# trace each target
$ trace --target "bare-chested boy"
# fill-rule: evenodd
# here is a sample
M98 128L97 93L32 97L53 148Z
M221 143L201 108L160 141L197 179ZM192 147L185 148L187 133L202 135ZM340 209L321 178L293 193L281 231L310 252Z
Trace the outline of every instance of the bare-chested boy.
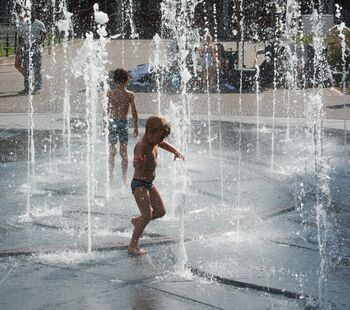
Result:
M132 255L146 255L146 251L138 247L139 240L145 228L150 221L165 216L165 207L158 191L153 182L155 178L155 172L157 164L158 147L166 150L174 154L174 161L177 158L184 160L184 155L179 152L167 142L163 141L170 133L170 123L166 118L160 115L156 115L151 117L147 120L144 137L136 144L134 151L134 157L133 164L135 169L133 179L131 183L131 189L141 214L140 216L130 219L135 228L128 249L128 253Z
M134 93L125 89L127 83L130 78L129 74L126 70L117 68L114 73L113 79L116 84L116 89L108 93L108 100L109 134L108 138L110 146L109 149L109 175L110 179L113 179L113 174L115 163L116 148L115 146L119 139L120 147L120 155L122 159L121 163L123 183L127 183L128 156L127 152L128 136L128 123L127 119L129 107L131 107L134 129L134 137L138 137L138 114L136 109Z

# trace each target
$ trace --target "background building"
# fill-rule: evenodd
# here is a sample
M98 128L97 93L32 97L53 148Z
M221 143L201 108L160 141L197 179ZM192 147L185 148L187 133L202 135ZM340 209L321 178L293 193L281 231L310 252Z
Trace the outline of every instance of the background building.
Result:
M196 6L194 20L194 25L201 33L206 27L214 35L214 25L217 25L217 35L220 40L226 40L239 39L241 31L240 21L242 17L240 5L243 4L244 20L244 38L249 39L267 40L273 35L276 16L276 2L281 6L286 5L287 0L213 0L205 0ZM91 31L94 27L92 17L94 3L98 3L101 10L107 13L110 19L107 29L110 35L119 34L124 38L130 38L137 34L139 38L150 39L157 33L161 33L161 0L132 0L133 7L129 6L130 1L118 0L66 0L68 10L74 14L75 34L82 37L86 31ZM50 30L54 19L60 19L59 0L56 0L56 8L52 8L52 1L40 0L31 0L33 8ZM344 0L332 0L321 3L323 12L334 15L336 2L343 7L342 18L350 28L350 1ZM2 23L8 21L14 6L14 0L0 0L0 17ZM309 14L315 9L319 9L319 2L311 5L309 0L299 0L302 14ZM173 0L174 5L179 2Z

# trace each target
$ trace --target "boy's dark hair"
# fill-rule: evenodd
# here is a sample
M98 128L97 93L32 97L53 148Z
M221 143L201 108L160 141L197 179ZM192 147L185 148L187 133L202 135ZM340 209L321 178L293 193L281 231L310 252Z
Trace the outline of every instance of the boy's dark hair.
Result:
M150 132L159 131L165 131L167 136L169 135L171 131L171 127L170 123L164 116L160 115L156 115L149 117L146 123L145 130L146 128L146 133Z
M117 68L114 73L113 77L113 81L117 84L119 84L124 83L128 81L130 77L129 73L124 69L121 68Z

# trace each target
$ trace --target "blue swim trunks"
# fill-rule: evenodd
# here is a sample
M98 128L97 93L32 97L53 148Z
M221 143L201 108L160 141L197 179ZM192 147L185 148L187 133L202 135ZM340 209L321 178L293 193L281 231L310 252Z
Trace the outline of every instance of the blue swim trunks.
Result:
M123 119L110 119L109 122L109 128L108 126L109 133L108 137L109 143L114 145L118 143L118 139L121 145L122 144L127 144L128 142L128 121Z
M150 191L151 191L153 187L153 182L150 182L145 180L133 179L131 183L131 190L133 191L135 188L143 186L147 188L149 192Z

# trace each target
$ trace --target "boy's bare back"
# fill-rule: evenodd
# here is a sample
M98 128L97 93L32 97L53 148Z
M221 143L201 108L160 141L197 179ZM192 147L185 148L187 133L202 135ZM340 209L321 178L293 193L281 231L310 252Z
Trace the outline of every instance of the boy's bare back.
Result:
M122 119L126 120L127 118L129 108L131 105L132 112L136 111L135 102L135 98L133 93L125 89L122 89L118 87L113 91L108 92L108 100L109 98L108 106L109 118L118 119Z

